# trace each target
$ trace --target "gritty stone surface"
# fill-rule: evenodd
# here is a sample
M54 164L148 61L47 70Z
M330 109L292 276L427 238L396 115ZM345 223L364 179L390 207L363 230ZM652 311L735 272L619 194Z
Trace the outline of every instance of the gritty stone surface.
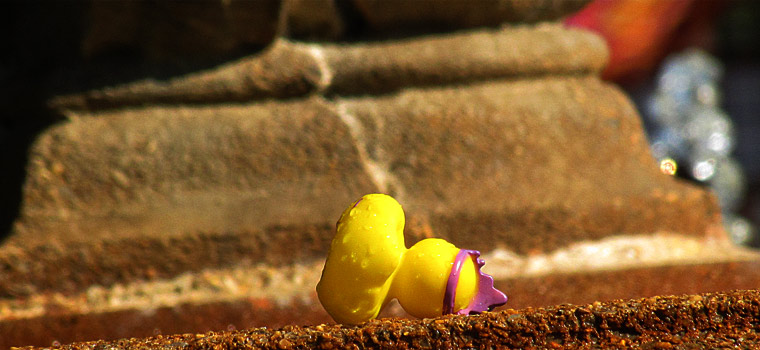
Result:
M40 140L30 161L23 219L18 223L16 231L0 248L4 269L0 276L0 295L18 296L46 290L71 291L93 283L108 285L118 281L147 277L164 277L208 267L228 266L246 261L286 264L325 255L336 216L357 194L378 191L370 179L365 176L354 144L347 142L349 130L321 101L204 108L166 108L118 111L110 115L76 118L50 130Z
M284 266L264 264L217 269L207 269L170 278L147 279L107 286L91 285L86 291L67 295L59 292L40 293L26 298L0 301L0 348L22 345L48 345L56 341L62 343L98 339L105 340L176 333L201 332L234 328L279 327L295 324L318 324L332 321L318 302L314 288L320 275L323 261L319 260L309 264L297 264ZM704 250L725 250L723 259L717 261L696 263L705 255L692 256L696 261L672 261L660 266L638 266L598 270L586 269L572 273L556 269L547 275L534 276L525 271L525 267L505 265L494 257L488 257L485 270L496 278L496 287L509 294L510 301L498 310L548 306L568 303L581 304L613 300L675 294L689 294L753 288L760 283L760 255L706 243ZM381 317L410 317L393 301L382 313ZM525 256L529 260L542 260L536 256Z
M474 316L448 316L432 319L415 320L379 319L356 326L330 325L324 324L312 326L287 326L277 329L261 328L235 331L174 335L161 335L153 337L77 343L61 346L62 349L120 349L137 348L160 349L324 349L347 348L526 348L530 347L553 348L575 348L582 347L605 348L635 347L652 348L714 348L718 347L749 348L760 346L760 292L753 289L719 293L600 302L581 306L563 305L544 308L511 309Z
M184 104L241 102L271 98L289 98L306 95L315 91L322 74L313 56L308 52L284 40L279 40L263 51L253 56L243 58L209 69L164 79L149 78L75 94L54 97L49 104L56 109L81 109L88 110L109 109L150 104ZM88 88L85 86L74 86L69 89L81 90Z
M350 142L349 130L326 104L317 99L304 102L192 107L181 106L128 109L94 115L72 114L72 119L48 130L31 151L25 195L24 215L27 219L18 231L33 234L68 231L63 239L151 235L159 233L166 238L188 230L221 232L268 226L332 222L345 204L351 202L356 193L371 192L377 190L365 175L355 145ZM116 220L105 226L102 220Z
M607 48L600 37L585 31L564 28L558 24L541 24L533 26L523 26L476 30L430 37L420 37L399 41L345 45L325 44L306 44L279 39L261 53L239 59L214 68L161 80L152 78L75 94L55 97L50 104L57 109L98 109L150 104L211 103L305 96L312 93L335 94L360 94L389 92L406 87L459 83L520 76L557 74L579 75L599 72L607 61ZM70 87L79 91L88 87Z
M380 97L339 100L345 114L356 120L357 126L351 128L370 162L382 170L385 183L377 185L399 198L409 212L422 211L432 232L461 246L488 251L497 246L520 252L552 250L578 240L594 239L611 234L655 232L660 230L702 236L719 229L719 210L711 196L700 189L679 183L659 172L651 158L639 119L632 105L619 91L595 78L544 78L474 84L465 88L409 89L401 93Z
M630 268L619 270L606 270L575 273L557 273L543 276L510 278L497 281L496 286L502 290L506 291L510 298L507 307L518 309L528 307L556 305L568 303L581 304L618 299L624 299L676 294L690 294L726 291L736 289L752 289L760 283L760 259L756 258L752 260L695 264L677 264L662 266Z
M358 44L347 46L324 46L325 61L332 72L332 83L326 90L331 93L344 94L380 93L397 90L404 87L458 84L474 81L508 78L526 78L538 75L581 75L598 73L607 62L608 54L605 43L597 36L589 32L567 28L555 23L544 23L535 25L506 27L388 42Z
M629 102L617 90L595 78L568 77L489 82L462 87L411 89L387 96L208 106L159 106L99 112L69 112L70 120L47 131L32 148L21 216L14 235L0 249L0 259L8 266L0 277L3 295L23 295L55 288L72 291L92 283L105 284L147 276L171 276L186 270L234 265L237 261L270 262L282 255L282 264L325 257L333 226L344 206L367 192L386 192L396 196L407 210L409 243L430 235L446 238L459 246L486 252L501 247L520 253L549 251L571 243L613 235L675 232L699 238L721 237L717 204L706 192L677 182L659 172L648 151L639 120ZM70 274L54 273L63 265ZM564 152L555 152L560 143Z
M0 261L2 267L0 295L3 299L10 298L27 298L52 292L68 295L82 291L91 286L111 286L115 284L133 281L169 279L187 272L197 272L204 269L265 264L277 268L305 261L312 261L315 256L324 256L333 228L329 226L300 226L276 227L266 229L222 234L190 233L174 237L162 237L159 232L148 231L141 235L127 238L64 242L58 237L27 246L17 243L10 243L3 246Z

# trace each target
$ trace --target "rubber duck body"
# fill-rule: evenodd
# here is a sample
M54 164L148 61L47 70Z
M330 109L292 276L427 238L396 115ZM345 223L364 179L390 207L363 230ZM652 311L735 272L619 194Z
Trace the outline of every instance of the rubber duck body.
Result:
M403 209L396 200L386 194L368 194L351 204L341 215L317 289L319 299L323 306L337 323L356 324L376 318L383 307L394 297L411 316L426 318L454 313L459 314L477 313L490 310L507 302L506 295L493 287L493 278L479 271L484 264L478 251L461 249L442 239L434 238L425 239L406 249L403 232L405 220Z

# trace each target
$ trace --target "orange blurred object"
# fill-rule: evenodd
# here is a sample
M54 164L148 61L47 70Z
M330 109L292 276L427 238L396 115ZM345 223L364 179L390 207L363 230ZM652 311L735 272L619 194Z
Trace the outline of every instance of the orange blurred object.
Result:
M695 1L691 0L595 0L576 14L568 18L565 23L570 26L585 28L598 33L607 40L610 50L610 61L603 74L603 78L617 81L635 79L637 75L649 74L666 54L673 35L689 14Z

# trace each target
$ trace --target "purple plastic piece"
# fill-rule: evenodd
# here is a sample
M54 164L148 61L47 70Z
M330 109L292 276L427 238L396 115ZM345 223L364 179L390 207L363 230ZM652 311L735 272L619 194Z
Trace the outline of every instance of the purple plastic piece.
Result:
M470 250L460 249L455 259L447 283L443 303L443 314L473 314L491 310L496 307L505 304L508 298L504 293L494 288L494 281L491 276L482 272L481 269L485 264L484 260L479 258L480 252L476 250ZM456 291L462 267L466 258L474 259L479 274L478 283L478 290L468 306L461 310L454 310Z

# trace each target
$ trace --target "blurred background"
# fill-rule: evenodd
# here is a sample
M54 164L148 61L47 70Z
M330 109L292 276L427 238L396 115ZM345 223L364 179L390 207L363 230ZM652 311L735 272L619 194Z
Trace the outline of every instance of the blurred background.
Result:
M760 3L753 1L692 0L676 1L635 0L597 0L566 20L567 25L590 29L602 35L608 42L611 52L610 62L602 76L621 85L634 100L645 123L653 154L661 163L662 170L712 189L719 198L726 228L734 241L740 244L755 247L760 247L757 225L760 221L760 99Z

